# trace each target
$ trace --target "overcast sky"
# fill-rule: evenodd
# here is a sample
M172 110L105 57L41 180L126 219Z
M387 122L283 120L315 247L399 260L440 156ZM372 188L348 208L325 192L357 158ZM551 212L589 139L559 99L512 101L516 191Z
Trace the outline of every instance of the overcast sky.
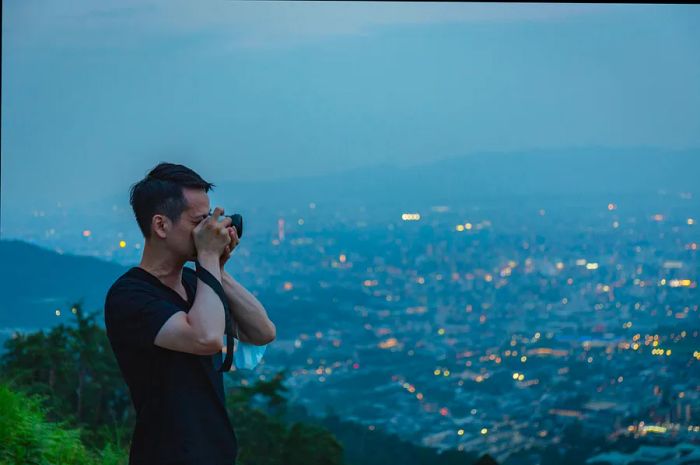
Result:
M700 147L700 6L656 5L355 3L198 1L66 1L4 0L3 5L2 72L2 206L45 205L124 192L160 160L188 164L209 181L260 179L319 174L385 162L405 166L480 151L592 146L684 148Z

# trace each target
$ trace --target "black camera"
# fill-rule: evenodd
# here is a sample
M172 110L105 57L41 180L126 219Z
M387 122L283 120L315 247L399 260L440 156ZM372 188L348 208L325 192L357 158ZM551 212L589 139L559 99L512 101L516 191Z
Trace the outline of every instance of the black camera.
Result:
M237 213L236 214L230 215L223 215L228 217L232 219L231 226L235 227L239 239L242 237L243 233L243 222L242 215Z

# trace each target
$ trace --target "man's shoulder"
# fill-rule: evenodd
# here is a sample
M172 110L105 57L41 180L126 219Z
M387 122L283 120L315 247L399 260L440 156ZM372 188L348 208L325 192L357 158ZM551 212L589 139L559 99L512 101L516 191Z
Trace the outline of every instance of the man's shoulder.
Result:
M127 271L118 277L109 288L107 292L107 299L114 295L121 292L128 291L135 288L142 288L147 287L147 283L141 280L135 278L134 273L134 268L132 268Z
M118 313L121 315L127 315L131 309L140 305L144 299L148 300L157 296L157 289L150 283L136 276L137 270L132 268L117 278L109 288L105 296L104 307L105 318L109 321L111 313Z
M132 267L116 279L109 288L106 294L106 302L113 299L117 299L125 295L142 295L157 293L158 289L145 273L144 271L137 267ZM196 290L197 275L194 269L184 266L183 269L183 279L187 282L193 285Z

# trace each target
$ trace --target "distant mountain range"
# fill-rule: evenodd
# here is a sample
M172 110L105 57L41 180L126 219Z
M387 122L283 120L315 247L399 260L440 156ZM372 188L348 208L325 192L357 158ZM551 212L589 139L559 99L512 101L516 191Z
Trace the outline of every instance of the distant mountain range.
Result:
M510 153L487 153L446 159L430 164L400 168L386 164L328 176L254 183L221 183L220 190L247 204L262 202L273 205L281 201L301 203L314 199L322 199L326 204L332 201L370 204L374 201L383 204L406 202L412 204L427 200L434 203L450 203L488 198L507 198L515 196L555 196L655 194L659 189L676 193L697 190L697 178L700 171L700 150L671 152L646 149L576 149L565 152L553 151Z
M265 208L276 207L303 206L313 201L336 205L383 204L452 203L483 199L505 199L514 196L546 196L559 197L656 194L660 190L674 192L691 192L698 187L696 179L700 170L700 149L674 151L648 148L575 148L501 153L497 152L476 153L403 168L385 163L326 175L253 182L217 180L211 173L201 173L207 180L217 185L214 190L219 198L231 198L234 204ZM97 206L128 205L128 184L124 185L124 193L103 198L91 204Z
M62 321L72 320L69 306L83 298L83 309L89 312L102 311L106 292L114 281L129 268L103 261L96 258L57 253L26 242L14 240L1 240L0 245L0 288L3 297L0 303L0 329L13 328L33 329L52 326ZM56 316L56 309L61 309L61 316Z

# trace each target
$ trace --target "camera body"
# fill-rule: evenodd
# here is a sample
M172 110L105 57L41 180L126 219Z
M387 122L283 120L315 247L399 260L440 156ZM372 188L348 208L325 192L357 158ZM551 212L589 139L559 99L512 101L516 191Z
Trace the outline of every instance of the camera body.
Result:
M228 217L232 219L231 226L235 226L239 239L242 237L243 233L243 222L242 215L237 213L236 214L230 215L223 215Z

